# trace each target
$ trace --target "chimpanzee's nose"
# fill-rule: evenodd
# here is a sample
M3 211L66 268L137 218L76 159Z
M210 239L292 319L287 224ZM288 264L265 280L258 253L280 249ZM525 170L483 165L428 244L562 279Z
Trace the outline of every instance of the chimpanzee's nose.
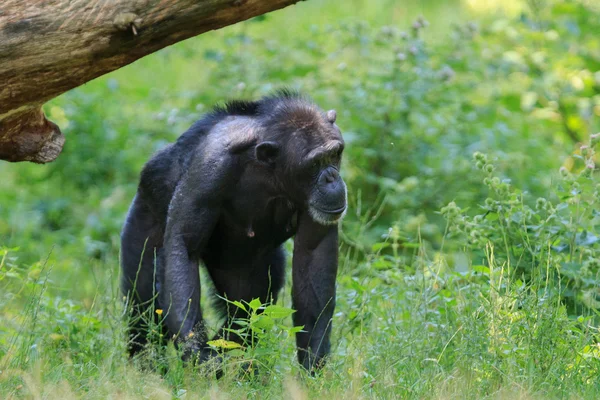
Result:
M338 171L332 168L330 168L326 173L326 182L328 183L332 183L337 179L339 175Z

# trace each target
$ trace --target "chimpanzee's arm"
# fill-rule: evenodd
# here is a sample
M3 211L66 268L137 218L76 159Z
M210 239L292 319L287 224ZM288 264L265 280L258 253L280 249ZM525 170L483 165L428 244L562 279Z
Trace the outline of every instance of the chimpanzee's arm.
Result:
M294 242L293 265L293 287L292 291L293 305L296 311L293 319L296 326L304 326L304 332L298 333L296 338L299 362L306 368L310 370L321 365L323 357L329 353L330 346L331 321L335 305L335 286L338 263L338 225L319 225L306 212L298 217L298 227Z
M232 184L235 167L231 156L224 154L213 158L203 157L193 162L178 184L170 203L164 238L164 257L165 263L160 293L161 305L166 311L166 324L170 332L185 340L193 333L196 337L188 341L192 348L186 350L195 351L204 339L202 329L202 315L200 305L199 256L210 238L219 217L223 200Z
M172 334L188 335L202 318L200 308L200 291L198 259L198 253L195 249L202 249L208 240L220 213L219 203L211 204L203 200L201 196L191 196L181 189L182 194L173 197L166 226L164 242L165 266L161 291L161 304L167 312L166 319L167 326Z

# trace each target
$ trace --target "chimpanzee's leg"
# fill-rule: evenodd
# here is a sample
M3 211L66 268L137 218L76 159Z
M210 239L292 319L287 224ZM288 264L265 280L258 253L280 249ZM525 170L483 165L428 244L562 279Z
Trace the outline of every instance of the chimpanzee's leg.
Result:
M121 237L121 289L123 294L127 299L131 312L128 331L129 337L129 351L132 356L143 348L147 341L147 323L149 319L159 317L156 315L149 315L148 309L153 305L157 308L155 283L157 276L155 267L159 261L158 254L162 246L163 236L161 226L153 217L150 210L138 194L134 199L128 213Z
M235 270L229 269L208 269L213 281L218 295L231 301L235 300L248 302L258 297L263 304L270 301L276 302L278 295L284 284L285 274L285 254L283 248L279 247L266 257L263 263ZM217 306L226 313L227 319L218 336L243 344L244 339L226 329L235 329L241 328L234 321L239 318L247 318L248 314L238 307L218 298Z

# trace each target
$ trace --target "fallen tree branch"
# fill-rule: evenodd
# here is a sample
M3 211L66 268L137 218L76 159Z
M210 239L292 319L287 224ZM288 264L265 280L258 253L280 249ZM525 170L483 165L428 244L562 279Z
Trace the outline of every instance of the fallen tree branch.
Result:
M40 163L52 162L60 153L65 140L57 125L45 119L41 107L46 101L95 78L126 65L144 56L184 39L296 3L299 0L28 0L4 0L0 5L0 159L11 161L29 161Z

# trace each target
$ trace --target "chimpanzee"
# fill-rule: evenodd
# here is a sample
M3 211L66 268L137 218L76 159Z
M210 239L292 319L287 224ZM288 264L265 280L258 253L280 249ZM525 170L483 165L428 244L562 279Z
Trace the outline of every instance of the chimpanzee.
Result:
M131 205L121 236L122 291L128 298L138 316L151 306L162 309L165 333L184 349L184 357L195 356L202 362L212 356L207 340L200 303L199 262L204 264L220 298L222 311L229 310L225 326L235 325L234 319L241 318L240 309L232 310L223 299L249 301L258 297L262 302L275 301L284 283L285 254L281 244L294 236L292 297L295 325L305 327L296 337L299 363L310 370L321 365L330 348L331 320L335 305L335 287L338 259L338 222L344 216L347 205L346 186L339 172L344 142L336 123L336 111L325 112L296 92L284 90L256 101L232 101L216 108L194 124L172 144L157 153L143 168L137 193ZM130 328L130 353L134 354L146 344L145 324L134 315ZM230 334L229 339L240 342L242 338ZM229 331L222 330L220 334L227 336Z

